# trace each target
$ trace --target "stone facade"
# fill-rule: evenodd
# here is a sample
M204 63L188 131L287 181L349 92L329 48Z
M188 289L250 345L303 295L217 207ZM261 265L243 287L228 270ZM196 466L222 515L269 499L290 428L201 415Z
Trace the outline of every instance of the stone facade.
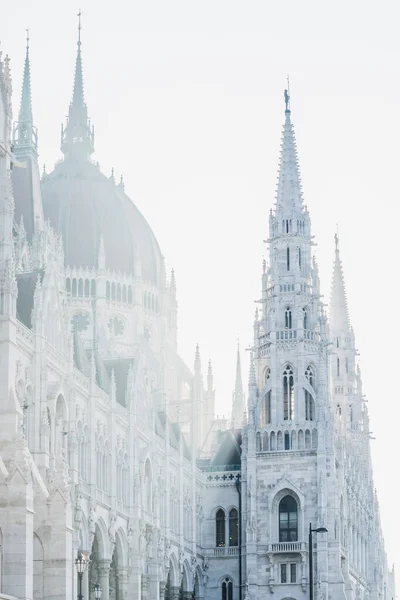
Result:
M311 224L302 197L290 110L286 109L277 200L270 217L269 265L263 265L261 309L256 313L248 395L243 392L239 352L230 426L214 418L214 394L211 364L204 387L199 347L191 370L177 353L177 307L175 274L166 277L163 257L150 227L125 193L123 182L105 176L90 158L95 146L83 93L81 42L79 35L73 93L68 122L62 133L63 160L40 178L37 160L37 135L32 116L28 44L19 117L12 131L10 70L7 56L0 66L0 598L64 600L78 596L78 582L74 563L79 551L90 560L82 581L83 598L94 599L93 584L101 583L104 600L188 600L193 597L216 600L303 598L309 591L308 525L329 530L313 534L315 596L321 599L388 600L394 596L394 573L387 567L370 459L368 415L363 396L352 330L349 321L337 241L329 323L321 302L317 264L311 253Z

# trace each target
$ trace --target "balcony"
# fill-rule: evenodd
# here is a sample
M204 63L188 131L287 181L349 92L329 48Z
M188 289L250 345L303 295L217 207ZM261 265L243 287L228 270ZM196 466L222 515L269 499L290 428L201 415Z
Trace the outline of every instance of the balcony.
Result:
M212 550L211 556L218 557L238 556L239 554L239 549L238 545L233 547L217 547ZM211 551L207 551L208 556L210 552Z
M306 546L305 542L295 541L297 542L282 542L270 544L268 546L268 552L279 553L293 553L302 552L306 550Z

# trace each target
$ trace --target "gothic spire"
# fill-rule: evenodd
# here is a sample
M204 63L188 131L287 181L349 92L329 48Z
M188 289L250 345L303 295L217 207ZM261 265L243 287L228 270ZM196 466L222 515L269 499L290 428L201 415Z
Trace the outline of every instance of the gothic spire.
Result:
M276 202L276 207L283 209L288 212L298 211L302 209L302 189L298 163L297 150L294 132L294 128L291 122L290 97L287 89L285 90L285 123L283 129L277 191Z
M232 402L232 414L231 419L233 428L241 428L243 419L243 414L245 410L245 396L243 390L241 370L241 364L239 342L238 344L237 351L236 372L235 389L233 393Z
M337 333L342 331L347 333L350 329L350 326L347 301L344 279L343 270L339 252L339 240L337 232L335 235L335 257L332 281L330 305L330 324L332 332Z
M14 140L15 154L20 157L30 155L36 159L37 157L37 131L33 123L30 70L29 39L29 31L27 30L26 45L26 51L24 69L22 88L21 101L18 121L15 125L14 132Z
M82 58L81 51L81 11L78 14L78 30L77 55L76 59L74 80L72 101L69 107L69 112L66 127L62 127L61 140L61 149L65 156L79 160L86 160L94 151L94 129L90 124L87 113L87 107L84 99L83 84Z

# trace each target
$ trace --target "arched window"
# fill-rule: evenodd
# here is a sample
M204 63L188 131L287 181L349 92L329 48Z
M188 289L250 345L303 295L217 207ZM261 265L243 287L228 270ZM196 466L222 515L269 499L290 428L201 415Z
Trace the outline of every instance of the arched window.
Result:
M283 542L298 541L298 509L296 500L291 495L287 495L280 501L279 508L279 541Z
M287 365L284 372L283 377L283 389L284 411L284 420L292 420L294 417L294 380L293 371L289 364Z
M308 319L307 310L304 306L303 311L303 327L304 329L308 329Z
M298 261L299 267L301 270L301 249L299 246L298 251Z
M286 251L286 255L287 271L291 270L290 269L290 251L289 247L287 247Z
M221 589L222 595L222 596L221 600L233 600L233 585L231 580L227 577L222 583Z
M340 374L340 360L341 359L337 358L337 375L339 378Z
M315 416L314 401L311 394L306 390L304 390L305 394L305 419L311 421L315 420Z
M265 372L265 384L267 384L267 382L268 382L270 378L271 372L269 368L267 368Z
M234 508L232 508L229 513L229 546L238 546L238 529L239 525L238 520L238 511Z
M271 422L271 391L270 389L261 401L259 419L260 427L264 427L267 424Z
M305 373L305 375L306 379L311 387L314 388L315 383L314 380L314 373L312 367L309 365L306 370Z
M285 328L290 329L292 329L292 313L290 307L287 307L285 310Z
M225 545L225 512L221 509L219 509L216 514L216 547L224 547Z

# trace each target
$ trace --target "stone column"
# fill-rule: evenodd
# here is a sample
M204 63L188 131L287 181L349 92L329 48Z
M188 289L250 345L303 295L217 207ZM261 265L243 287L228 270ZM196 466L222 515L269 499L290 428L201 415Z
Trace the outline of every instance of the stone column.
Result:
M170 600L179 600L179 594L180 588L177 586L171 586L170 589Z
M110 564L110 560L106 559L98 561L99 582L102 587L103 592L102 593L102 600L109 600L109 582Z
M117 591L119 600L125 600L128 596L129 567L117 567L116 569Z
M165 600L165 587L166 583L165 581L161 581L159 584L159 600Z
M149 576L147 575L142 574L141 581L141 600L146 600L148 599L149 585Z
M193 591L183 591L183 600L192 600Z

